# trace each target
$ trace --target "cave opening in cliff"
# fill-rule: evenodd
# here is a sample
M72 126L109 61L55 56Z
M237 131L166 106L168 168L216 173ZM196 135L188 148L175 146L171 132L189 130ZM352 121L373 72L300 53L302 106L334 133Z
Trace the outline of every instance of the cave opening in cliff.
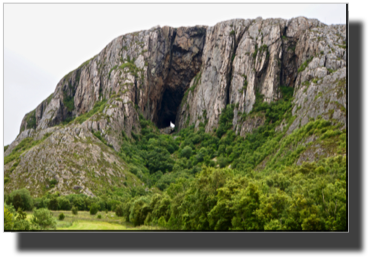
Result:
M158 111L158 115L156 124L158 128L165 128L170 126L170 122L174 123L175 124L177 113L179 109L184 93L184 91L179 89L174 90L170 89L167 88L164 93L162 98L160 110Z

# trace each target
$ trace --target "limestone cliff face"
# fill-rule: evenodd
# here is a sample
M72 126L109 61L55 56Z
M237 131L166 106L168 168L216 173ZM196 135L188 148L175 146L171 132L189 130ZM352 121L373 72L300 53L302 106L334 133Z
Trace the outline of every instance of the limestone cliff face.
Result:
M243 114L251 111L259 93L268 103L281 98L280 86L294 87L293 115L297 117L289 127L287 134L319 116L346 127L346 25L325 25L317 20L299 17L288 20L280 19L236 19L222 22L210 27L202 26L174 28L165 26L128 34L116 38L98 54L61 79L54 92L33 111L25 115L20 127L20 134L4 154L9 155L22 140L30 136L39 141L47 132L52 134L45 142L54 144L53 136L66 136L67 151L77 149L84 154L85 148L75 147L75 140L92 136L90 132L100 132L103 139L118 152L124 133L129 136L140 131L139 115L152 121L161 129L168 127L171 120L180 129L192 124L197 128L201 122L206 124L206 131L211 132L216 128L223 109L229 104L235 104L233 126L237 134L244 136L265 122L265 117L248 117L244 120L240 119ZM57 178L64 178L63 171L54 170ZM34 152L30 150L28 159L33 159ZM46 176L39 173L36 179ZM22 161L16 170L24 166ZM10 168L14 163L10 163L5 168ZM277 129L282 130L283 125Z

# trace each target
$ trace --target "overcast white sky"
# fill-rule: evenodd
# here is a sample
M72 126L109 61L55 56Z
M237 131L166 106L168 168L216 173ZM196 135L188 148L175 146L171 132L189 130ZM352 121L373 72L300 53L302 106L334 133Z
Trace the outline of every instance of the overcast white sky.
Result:
M157 25L163 26L168 25L174 27L200 25L213 25L221 21L236 18L252 19L260 16L264 18L274 18L278 17L288 19L298 16L305 16L309 18L316 18L327 24L343 24L346 20L346 4L4 4L4 145L12 142L18 134L21 121L24 115L33 109L53 92L58 81L65 75L98 53L113 39L126 33L147 29Z

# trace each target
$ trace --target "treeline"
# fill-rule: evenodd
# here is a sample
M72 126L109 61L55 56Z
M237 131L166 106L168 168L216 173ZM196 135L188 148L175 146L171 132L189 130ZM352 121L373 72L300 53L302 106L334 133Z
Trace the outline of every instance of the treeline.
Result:
M72 194L65 196L59 194L59 192L51 193L47 193L42 197L35 198L31 197L30 193L26 188L13 191L10 195L5 195L4 218L4 230L48 230L56 228L56 220L51 213L51 211L60 210L66 211L71 210L75 216L78 211L89 211L93 216L99 211L115 211L118 216L122 216L121 206L134 197L127 194L122 197L118 196L107 197L107 195L103 195L102 197L90 197L83 194ZM30 220L27 220L25 211L33 211Z
M53 193L48 193L42 197L32 198L28 190L26 189L14 190L10 195L5 195L5 203L8 205L12 205L16 210L20 209L24 211L29 211L36 209L45 208L51 210L70 210L74 207L81 211L89 211L94 204L99 211L115 211L118 206L134 197L130 196L120 197L108 197L104 195L103 197L92 197L81 194L71 194L64 196L59 194L59 192Z
M325 159L318 164L314 163L305 163L300 166L294 166L286 168L281 172L272 172L262 173L252 172L247 175L227 168L223 169L204 167L198 176L192 180L181 180L170 185L165 192L148 196L136 197L122 205L122 212L128 222L132 222L135 226L144 225L156 225L176 230L346 230L347 226L346 213L346 157L338 156L333 158Z

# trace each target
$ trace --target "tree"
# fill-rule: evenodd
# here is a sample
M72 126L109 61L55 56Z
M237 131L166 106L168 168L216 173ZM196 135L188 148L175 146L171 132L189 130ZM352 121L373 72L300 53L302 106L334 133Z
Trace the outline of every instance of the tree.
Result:
M190 146L186 146L182 149L181 153L181 157L186 157L188 160L192 154L192 148Z
M116 215L120 217L124 215L123 208L123 207L121 204L117 206L115 211Z
M217 160L218 163L220 168L223 168L227 166L228 164L228 159L222 156L220 156Z
M9 199L14 206L16 210L20 207L24 210L31 210L33 207L33 200L31 196L29 191L26 189L20 189L13 191L10 195Z
M51 210L58 210L58 202L57 198L53 198L49 201L48 208Z
M46 230L55 229L56 227L56 221L49 210L44 208L40 208L42 209L34 209L33 211L33 215L31 221L36 227L37 229Z
M71 209L71 205L70 201L66 198L64 197L58 197L57 202L58 200L58 208L61 210L69 210Z
M23 202L21 197L20 194L17 193L13 198L13 206L17 209L21 208L20 209L23 207Z
M79 210L85 210L86 208L85 202L83 198L84 197L79 196L75 196L77 197L74 197L73 202L72 204Z

